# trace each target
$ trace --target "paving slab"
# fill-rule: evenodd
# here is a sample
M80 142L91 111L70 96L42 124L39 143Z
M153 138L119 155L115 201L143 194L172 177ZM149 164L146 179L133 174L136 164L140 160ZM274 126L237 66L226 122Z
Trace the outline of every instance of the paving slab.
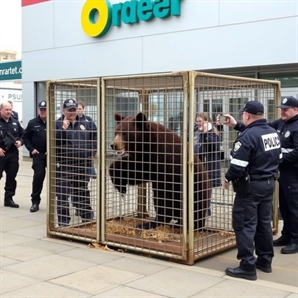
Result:
M54 279L51 280L51 282L62 285L65 287L80 290L94 295L105 289L109 289L114 287L120 284L124 284L141 277L141 275L130 272L112 268L100 265L89 268L89 269L77 271L71 274Z
M12 298L19 297L45 297L49 298L72 297L150 297L154 298L165 297L193 298L198 297L261 297L298 298L298 254L290 255L282 255L279 247L274 248L273 272L269 274L257 270L258 281L250 281L228 277L223 271L228 267L238 266L239 262L236 258L237 252L236 247L198 261L192 266L184 265L160 258L144 256L137 253L121 252L116 249L112 251L90 248L87 242L80 242L62 238L46 238L46 184L44 187L40 211L34 213L30 213L31 200L30 195L31 191L32 175L31 162L20 160L20 168L18 178L18 185L15 201L21 205L18 209L4 207L0 200L0 296ZM0 182L0 196L3 196L5 177ZM280 231L282 224L280 220Z

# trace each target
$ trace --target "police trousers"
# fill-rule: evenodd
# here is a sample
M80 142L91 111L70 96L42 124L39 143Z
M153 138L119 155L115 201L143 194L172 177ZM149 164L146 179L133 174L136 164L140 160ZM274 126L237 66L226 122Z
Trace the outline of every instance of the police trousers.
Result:
M17 185L16 177L18 172L19 166L19 151L17 150L7 151L4 157L0 157L0 181L3 176L3 171L5 171L6 175L6 181L4 189L5 190L4 199L7 202L12 199L15 194L16 189Z
M235 232L238 252L237 257L240 261L240 268L247 271L251 271L255 270L255 264L254 249L258 258L258 260L264 264L271 264L274 255L273 244L273 237L271 224L272 216L272 202L275 183L273 178L267 180L253 181L251 183L251 189L248 194L237 192L235 198L233 209L233 228Z
M37 154L32 155L33 162L32 160L32 168L34 172L32 185L32 189L31 200L33 204L39 204L41 200L40 196L41 194L46 173L46 157L45 153L41 153Z
M279 186L279 206L280 210L283 220L283 228L281 233L286 236L290 238L292 243L298 243L298 167L289 168L287 171L280 171Z
M90 197L90 192L88 189L88 183L90 178L87 174L87 160L79 160L71 164L65 165L61 164L57 164L56 169L57 169L56 180L56 188L57 206L58 224L63 225L68 224L70 220L69 205L69 197L72 196L75 205L80 211L80 215L83 220L89 220L93 219L93 214L91 206Z

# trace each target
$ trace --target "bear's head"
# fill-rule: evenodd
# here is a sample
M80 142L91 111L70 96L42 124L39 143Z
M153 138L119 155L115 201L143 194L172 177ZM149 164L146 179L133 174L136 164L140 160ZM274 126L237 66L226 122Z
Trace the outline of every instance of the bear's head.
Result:
M147 118L143 113L138 113L135 117L129 116L125 117L120 115L116 113L115 118L117 125L115 131L115 135L114 139L110 145L111 148L117 152L117 155L132 154L142 151L148 142L147 138L149 134L146 134L147 128L146 130Z

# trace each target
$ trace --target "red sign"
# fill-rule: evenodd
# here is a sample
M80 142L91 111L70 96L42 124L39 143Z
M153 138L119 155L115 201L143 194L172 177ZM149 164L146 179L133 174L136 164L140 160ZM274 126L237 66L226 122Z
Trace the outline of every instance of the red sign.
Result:
M30 5L32 5L48 1L50 0L22 0L22 7Z

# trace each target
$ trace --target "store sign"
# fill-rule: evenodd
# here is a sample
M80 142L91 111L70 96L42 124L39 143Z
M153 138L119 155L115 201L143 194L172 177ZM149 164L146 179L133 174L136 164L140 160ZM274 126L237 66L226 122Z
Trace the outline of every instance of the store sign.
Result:
M21 80L22 78L22 62L20 61L14 61L10 62L0 63L0 81L13 80Z
M0 86L0 102L9 100L15 102L22 102L22 90L17 90L12 88L10 89L2 89Z
M155 18L165 19L171 16L180 16L181 12L181 0L132 0L122 3L112 4L107 0L86 0L81 13L81 24L84 31L89 37L102 37L108 32L111 26L121 26L121 23L128 24L135 24L140 22L138 21L149 21Z

